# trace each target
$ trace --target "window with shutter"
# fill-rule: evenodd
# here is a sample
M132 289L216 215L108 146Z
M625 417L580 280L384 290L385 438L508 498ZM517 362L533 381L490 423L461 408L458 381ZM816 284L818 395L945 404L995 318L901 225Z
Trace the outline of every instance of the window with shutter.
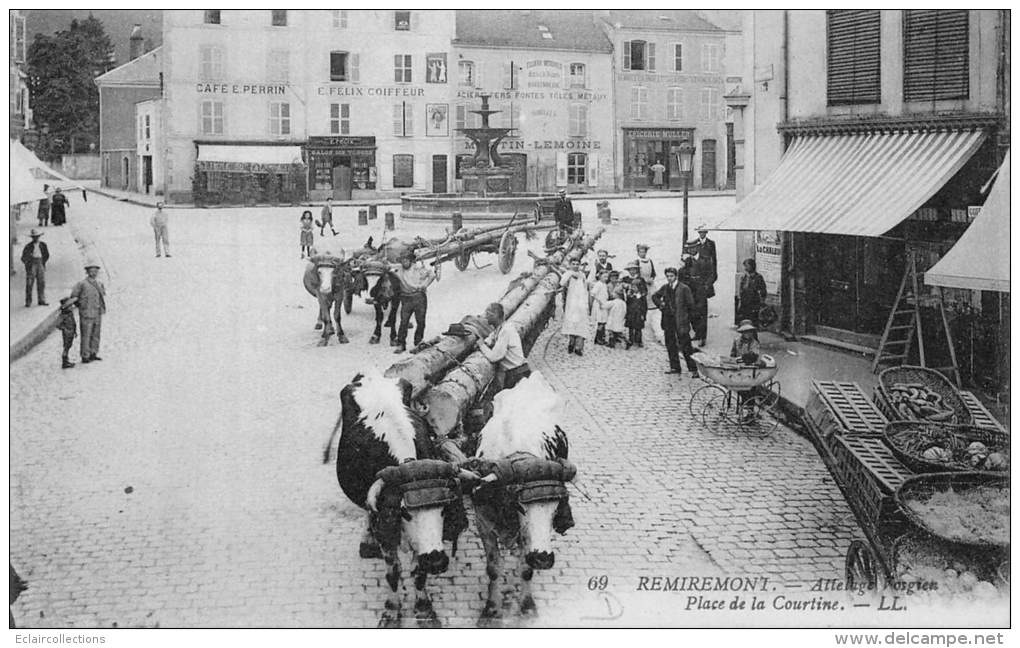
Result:
M355 83L359 82L359 55L353 52L349 57L349 80Z
M647 71L655 71L656 67L655 47L655 43L649 42L646 47L647 55Z
M969 14L967 10L904 10L903 15L904 59L904 101L908 102L950 99L965 99L969 97Z
M679 121L684 118L683 109L683 92L681 87L670 87L667 91L667 103L666 118L670 121Z
M828 10L827 15L827 89L828 105L846 105L876 103L881 102L880 75L880 12L876 10Z
M348 68L349 56L348 52L336 51L330 52L330 81L348 81L350 77Z
M623 51L623 58L622 65L623 69L627 70L631 69L632 62L631 57L631 41L624 41L622 49Z
M586 182L587 162L587 157L585 153L569 153L567 161L567 184L583 184Z
M678 43L674 43L674 72L683 72L683 49L682 44Z

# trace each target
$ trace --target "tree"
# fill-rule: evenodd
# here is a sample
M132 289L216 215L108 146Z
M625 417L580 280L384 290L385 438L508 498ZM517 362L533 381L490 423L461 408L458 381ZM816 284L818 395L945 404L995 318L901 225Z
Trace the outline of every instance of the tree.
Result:
M70 29L60 31L51 36L36 34L28 50L29 87L35 123L49 131L40 143L42 156L51 158L63 153L89 150L89 144L99 145L99 93L93 79L114 66L113 47L100 21L91 15L84 21L71 20Z

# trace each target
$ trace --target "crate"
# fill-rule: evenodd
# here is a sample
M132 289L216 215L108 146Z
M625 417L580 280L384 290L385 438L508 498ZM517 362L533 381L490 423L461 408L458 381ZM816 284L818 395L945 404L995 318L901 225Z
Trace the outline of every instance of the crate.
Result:
M833 429L849 436L881 436L888 419L867 396L858 383L827 381L812 381L812 394L805 409L808 414L813 417L816 425L823 430Z
M996 430L1004 434L1009 434L1001 424L988 410L973 393L966 391L959 391L959 396L973 417L973 425L983 428Z
M832 470L834 478L838 481L850 506L861 525L875 537L879 535L879 524L884 510L888 505L893 492L912 474L892 454L881 438L868 436L848 437L835 436L829 445L834 459Z

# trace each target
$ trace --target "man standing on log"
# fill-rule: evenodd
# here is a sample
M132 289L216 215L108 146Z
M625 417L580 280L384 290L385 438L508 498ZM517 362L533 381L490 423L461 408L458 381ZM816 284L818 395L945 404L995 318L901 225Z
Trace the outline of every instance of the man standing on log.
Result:
M520 336L516 326L505 321L505 312L501 303L492 303L486 308L485 317L489 324L495 328L494 339L491 346L484 340L478 340L477 348L488 361L497 364L496 378L497 392L501 389L511 389L519 382L532 374L526 360Z
M558 200L555 206L554 217L562 236L562 240L566 240L569 235L573 233L574 211L571 201L567 197L567 192L562 189L558 191Z
M426 270L422 265L414 266L413 252L408 252L403 255L399 266L391 266L391 270L397 276L401 287L400 322L397 338L398 342L394 353L398 354L406 352L406 341L411 315L415 316L414 346L418 346L423 341L427 308L427 300L426 289L436 278L434 271Z

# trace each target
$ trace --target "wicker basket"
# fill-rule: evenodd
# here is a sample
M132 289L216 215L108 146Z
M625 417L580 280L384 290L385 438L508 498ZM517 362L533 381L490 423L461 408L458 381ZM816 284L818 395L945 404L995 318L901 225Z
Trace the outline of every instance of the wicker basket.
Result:
M935 525L937 521L915 508L913 503L927 501L934 493L952 491L959 493L979 487L992 487L1007 491L1007 498L1009 489L1009 477L979 472L949 472L920 475L906 480L897 490L894 496L897 504L907 519L919 529L943 541L964 546L1000 549L1009 547L1009 541L1001 542L994 539L977 537L971 534L965 534L950 536L939 531ZM1008 536L1009 515L1007 510L1005 520L999 520L1007 529Z
M875 391L875 403L890 421L907 420L915 420L905 416L892 406L892 398L889 390L898 383L909 384L919 384L941 395L943 405L955 412L953 419L945 422L966 425L973 424L973 416L956 389L945 376L931 369L907 365L887 368L880 373Z
M980 442L986 445L990 452L1000 452L1008 457L1010 451L1009 436L993 430L963 425L908 421L893 421L886 425L883 436L887 444L901 462L916 472L924 473L954 471L975 471L976 467L970 463L966 451L967 447L974 442ZM942 462L924 459L923 451L934 445L944 448L952 453L954 461ZM913 441L919 437L924 437L926 442L922 444Z

